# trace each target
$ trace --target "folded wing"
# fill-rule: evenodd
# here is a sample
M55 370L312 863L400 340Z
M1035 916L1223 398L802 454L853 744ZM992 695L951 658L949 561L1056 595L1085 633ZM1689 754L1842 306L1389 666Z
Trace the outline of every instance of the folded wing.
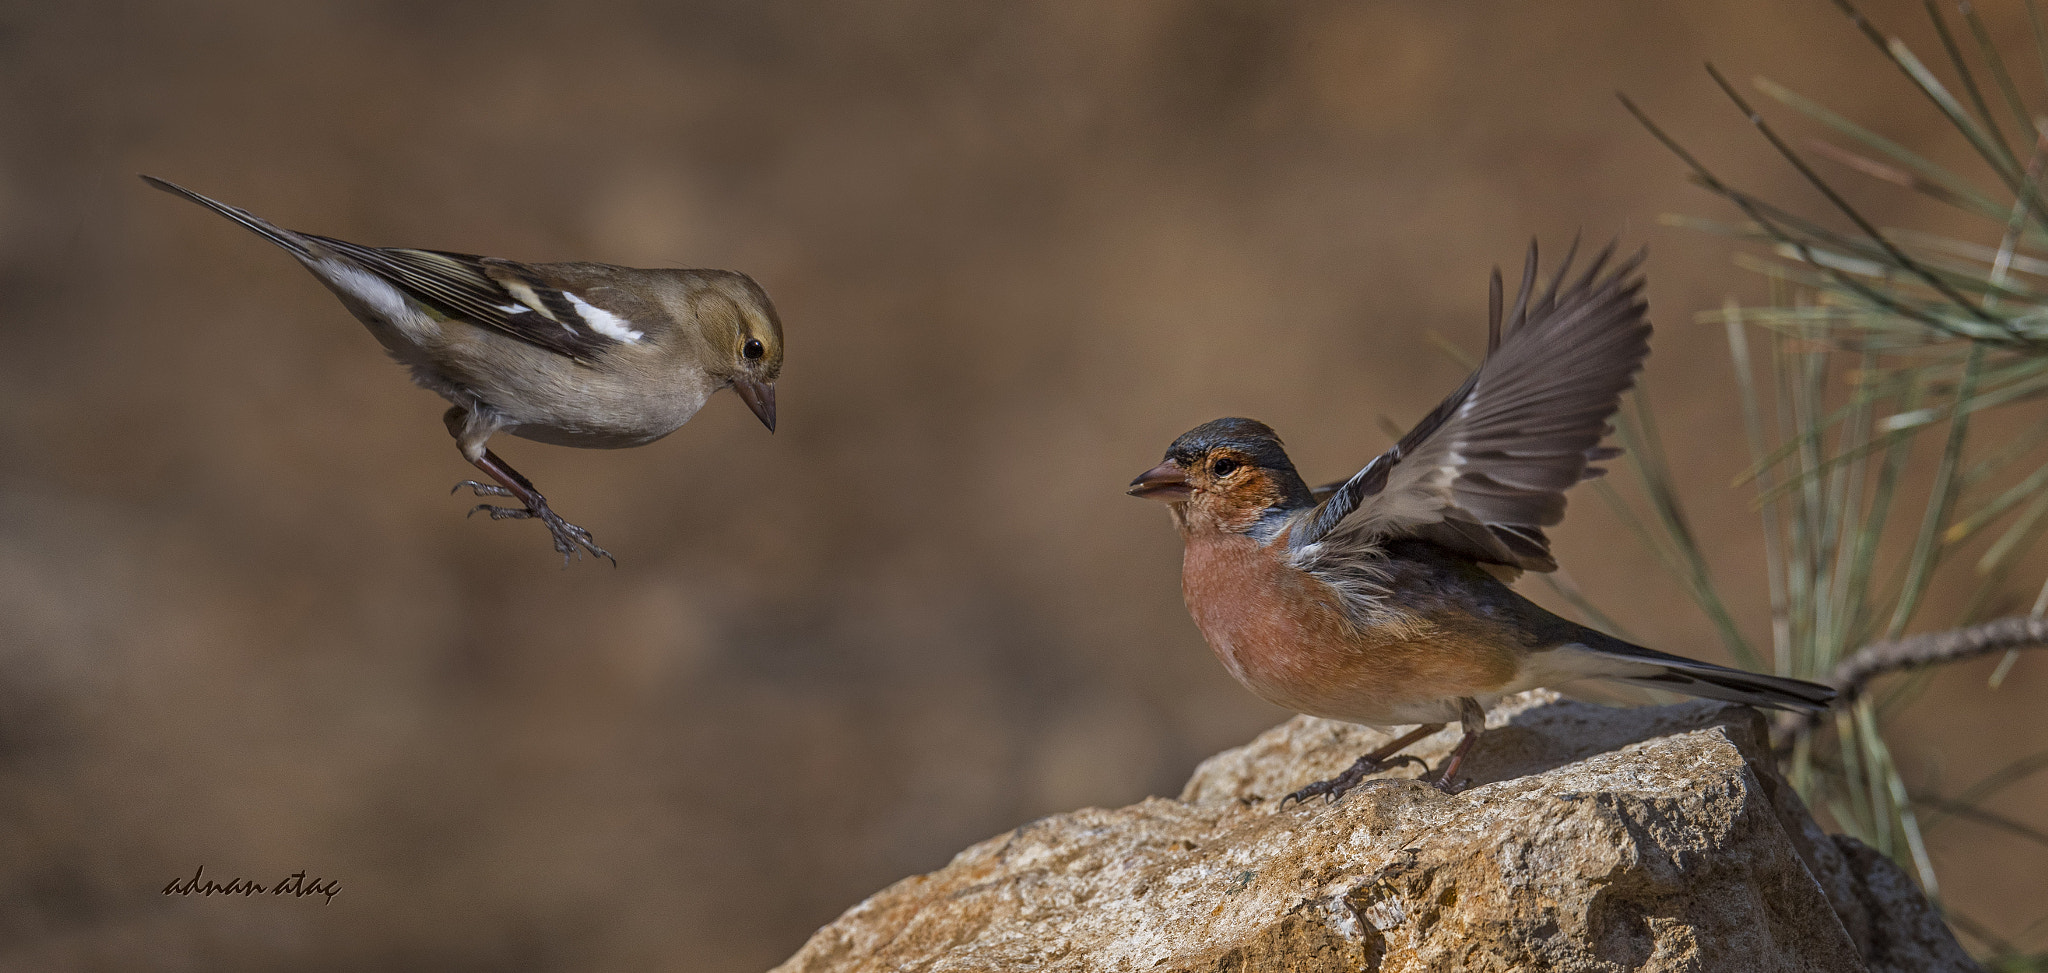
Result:
M575 296L545 284L532 268L518 262L457 253L414 249L370 247L322 236L283 229L245 211L159 178L143 175L149 184L207 207L295 254L312 270L346 289L350 282L322 269L321 261L336 258L368 272L412 299L450 317L478 325L576 360L586 361L613 345L640 337L628 324Z
M373 248L326 237L304 235L371 271L417 299L447 314L577 360L586 361L619 341L587 323L569 295L544 283L531 269L515 261L448 252L402 248Z

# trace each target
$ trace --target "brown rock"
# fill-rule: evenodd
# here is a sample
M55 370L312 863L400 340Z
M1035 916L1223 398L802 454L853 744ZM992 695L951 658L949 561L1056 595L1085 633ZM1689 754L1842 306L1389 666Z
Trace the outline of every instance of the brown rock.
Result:
M1468 788L1449 797L1398 770L1336 802L1277 808L1278 797L1341 768L1386 737L1370 729L1301 716L1201 765L1177 801L1154 798L1119 810L1086 809L1041 819L965 850L939 872L898 881L819 931L778 973L838 971L1611 970L1976 970L1912 882L1893 863L1851 839L1825 835L1770 763L1762 719L1751 709L1705 703L1616 711L1535 692L1497 709L1468 767ZM1415 752L1435 762L1456 739L1452 729L1423 742Z

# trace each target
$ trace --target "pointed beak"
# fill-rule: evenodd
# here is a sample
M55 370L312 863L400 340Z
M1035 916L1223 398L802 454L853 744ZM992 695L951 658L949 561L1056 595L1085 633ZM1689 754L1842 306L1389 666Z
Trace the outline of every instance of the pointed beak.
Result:
M734 379L733 386L736 393L768 429L772 433L776 426L776 398L774 385L743 377Z
M1185 501L1193 492L1184 471L1172 461L1168 460L1138 476L1131 484L1127 491L1129 495L1167 502Z

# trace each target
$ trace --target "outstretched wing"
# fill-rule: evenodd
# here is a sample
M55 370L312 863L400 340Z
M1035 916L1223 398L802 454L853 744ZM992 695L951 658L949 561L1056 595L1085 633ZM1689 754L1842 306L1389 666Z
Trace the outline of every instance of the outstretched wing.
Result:
M1398 536L1422 536L1480 561L1542 572L1556 568L1542 529L1563 519L1565 489L1603 471L1589 464L1619 454L1600 445L1611 417L1649 350L1640 252L1602 276L1614 244L1603 249L1576 283L1563 287L1572 260L1569 254L1543 294L1532 299L1537 257L1532 242L1518 299L1503 328L1501 277L1494 272L1488 356L1465 383L1388 450L1342 484L1316 492L1321 502L1307 513L1290 541L1296 551L1339 533L1367 544Z

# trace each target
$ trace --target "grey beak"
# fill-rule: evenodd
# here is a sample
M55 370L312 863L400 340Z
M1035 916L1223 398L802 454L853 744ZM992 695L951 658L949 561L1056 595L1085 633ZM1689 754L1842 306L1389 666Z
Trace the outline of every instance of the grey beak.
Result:
M1174 461L1168 460L1138 476L1131 484L1127 491L1129 495L1168 502L1178 502L1188 499L1193 491L1185 472Z
M776 398L774 385L743 377L734 379L733 388L738 395L767 428L772 433L776 426Z

